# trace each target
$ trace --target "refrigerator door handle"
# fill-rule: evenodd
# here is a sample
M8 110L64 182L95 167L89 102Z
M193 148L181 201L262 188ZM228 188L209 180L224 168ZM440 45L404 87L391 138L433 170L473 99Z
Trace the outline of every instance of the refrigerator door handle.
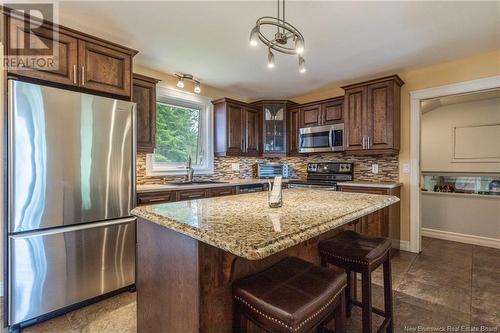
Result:
M11 235L8 237L15 239L43 236L63 233L66 232L76 231L95 228L106 227L120 224L124 224L136 221L136 217L126 217L128 218L123 218L101 222L89 223L78 225L59 228L50 229Z

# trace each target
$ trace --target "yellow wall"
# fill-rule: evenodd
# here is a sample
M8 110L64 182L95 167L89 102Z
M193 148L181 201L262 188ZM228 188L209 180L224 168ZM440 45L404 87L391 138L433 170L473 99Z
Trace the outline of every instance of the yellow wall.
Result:
M175 76L162 72L157 71L138 65L134 64L133 69L134 73L136 73L152 77L161 80L159 85L167 88L193 93L194 85L192 81L185 80L185 86L183 89L179 89L176 85L178 80ZM206 96L215 99L225 97L231 98L246 102L248 101L248 98L233 94L221 89L216 88L206 85L202 81L201 86L201 91L200 95Z
M401 148L399 156L400 168L400 180L403 184L401 195L401 236L402 240L409 240L410 234L410 228L409 175L402 172L402 165L410 162L410 92L416 90L445 85L482 78L498 75L500 75L500 49L494 51L469 57L446 62L430 66L402 72L398 73L406 84L402 87L401 102ZM333 97L343 95L343 91L338 87L333 87L294 98L292 100L300 103Z

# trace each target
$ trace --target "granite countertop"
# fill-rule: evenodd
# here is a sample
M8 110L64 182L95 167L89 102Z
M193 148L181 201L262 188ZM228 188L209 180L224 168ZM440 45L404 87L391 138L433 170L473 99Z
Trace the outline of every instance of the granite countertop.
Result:
M283 206L279 208L268 208L267 192L263 192L150 205L134 208L132 214L158 224L249 260L261 259L295 245L399 201L398 197L392 196L316 190L312 189L283 189Z
M249 179L237 179L225 181L221 183L215 183L193 184L186 185L164 184L138 185L137 184L136 188L137 193L143 193L161 191L183 190L208 188L221 187L257 184L267 184L269 180L265 179L247 178ZM283 184L289 181L288 179L283 179ZM273 181L273 179L270 180Z
M396 188L402 186L402 183L392 182L380 182L360 181L347 181L345 182L338 182L337 185L343 186L362 187L385 188Z

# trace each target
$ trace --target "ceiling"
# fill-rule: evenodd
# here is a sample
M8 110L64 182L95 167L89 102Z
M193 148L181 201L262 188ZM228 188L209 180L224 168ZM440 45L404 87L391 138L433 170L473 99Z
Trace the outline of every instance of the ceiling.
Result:
M249 98L287 98L300 95L329 86L354 82L369 77L388 74L448 60L485 52L500 48L500 2L423 1L377 2L287 1L286 19L300 30L305 37L307 73L299 74L296 56L275 54L276 67L270 71L266 66L267 51L263 45L252 49L248 42L249 33L258 17L276 14L276 1L184 1L180 2L168 1L101 1L97 2L68 1L59 3L60 24L140 50L134 61L138 64L167 73L182 72L192 74L206 84Z

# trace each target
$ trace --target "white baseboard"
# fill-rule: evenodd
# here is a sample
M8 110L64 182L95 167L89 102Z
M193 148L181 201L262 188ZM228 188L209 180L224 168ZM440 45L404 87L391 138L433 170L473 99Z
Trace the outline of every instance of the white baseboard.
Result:
M452 241L481 246L496 248L500 249L500 239L491 238L464 234L426 228L422 228L421 231L422 236Z
M403 251L410 251L410 242L408 241L401 240L397 240L393 239L392 242L392 247Z

